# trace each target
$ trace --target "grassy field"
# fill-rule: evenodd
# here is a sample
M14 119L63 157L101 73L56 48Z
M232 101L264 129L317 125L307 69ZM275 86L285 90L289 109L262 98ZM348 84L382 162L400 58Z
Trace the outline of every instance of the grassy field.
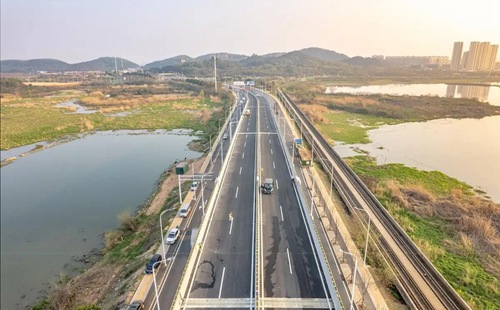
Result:
M321 105L301 105L300 107L304 112L313 122L316 128L326 137L333 141L340 141L351 144L356 143L369 143L368 134L367 135L368 130L376 128L382 125L402 123L402 121L393 119L369 115L359 114L347 112L331 110Z
M475 196L472 188L466 184L436 171L421 171L398 164L376 165L373 159L366 156L357 156L346 160L408 234L449 282L474 309L496 309L500 303L500 248L500 235L498 229L500 225L500 205Z
M97 130L143 129L150 130L163 129L170 130L180 128L199 130L203 130L215 115L220 118L220 110L226 108L227 100L223 103L220 97L206 97L182 95L148 94L131 95L127 94L107 97L104 92L86 92L78 90L57 90L47 96L25 98L13 95L5 95L1 101L1 148L6 149L42 141L58 139L64 136ZM54 107L54 105L69 100L77 100L90 109L96 109L99 113L89 114L73 114L71 109ZM116 116L116 113L128 112L123 116Z

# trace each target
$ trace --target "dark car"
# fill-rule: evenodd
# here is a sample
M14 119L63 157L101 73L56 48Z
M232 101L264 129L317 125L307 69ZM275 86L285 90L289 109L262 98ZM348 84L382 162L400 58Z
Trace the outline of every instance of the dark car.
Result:
M154 264L162 260L162 256L159 254L154 254L151 259L146 266L145 272L147 273L145 274L152 274L153 272L153 266L155 266L155 269L159 267L160 264Z
M129 304L127 310L143 310L144 308L144 302L141 300L136 300Z
M266 178L263 185L261 186L263 194L272 194L274 191L274 182L272 178Z

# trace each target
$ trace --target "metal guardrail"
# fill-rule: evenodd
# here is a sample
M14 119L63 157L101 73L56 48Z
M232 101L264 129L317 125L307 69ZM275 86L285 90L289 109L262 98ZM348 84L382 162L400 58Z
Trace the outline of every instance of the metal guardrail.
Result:
M314 149L314 141L320 142L319 143L317 152L321 151L320 145L329 153L321 155L330 156L339 166L347 178L360 190L359 195L372 210L380 221L384 225L388 232L392 232L396 242L401 247L406 247L406 249L401 249L416 268L425 273L424 278L426 278L431 289L436 295L440 295L439 299L451 309L471 309L465 302L437 270L390 215L352 170L331 147L312 124L291 100L280 90L278 90L278 96L287 106L287 110L295 116L295 123L299 122L301 127L305 127L306 131L303 134ZM431 305L425 301L419 300L415 300L416 296L420 295L420 288L414 287L416 293L409 294L405 289L411 289L412 282L411 275L407 275L402 265L394 255L390 256L386 253L382 253L387 256L393 265L392 268L401 271L397 273L399 282L408 303L416 309L415 302L423 307L427 308ZM351 198L351 194L348 190L344 188L340 181L335 179L333 181L342 198L348 205L355 206L358 202ZM383 239L380 239L383 247L387 252L391 251L387 245L384 245ZM413 254L408 253L409 250Z

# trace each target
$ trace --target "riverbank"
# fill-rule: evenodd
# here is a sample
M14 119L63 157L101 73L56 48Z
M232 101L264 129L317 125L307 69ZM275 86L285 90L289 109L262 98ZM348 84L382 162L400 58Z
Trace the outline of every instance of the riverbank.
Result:
M127 304L132 296L130 295L143 277L143 267L152 254L160 244L158 221L160 212L169 209L174 209L165 213L163 219L167 221L165 228L177 213L179 207L177 181L172 165L159 178L156 189L149 199L140 207L135 215L127 214L119 215L121 224L119 228L104 233L104 248L93 256L98 258L96 263L73 278L64 278L54 285L53 289L46 297L35 304L32 309L36 310L63 309L71 309L84 305L95 305L104 309L112 309L121 307ZM182 195L187 194L190 186L189 182L185 182L182 186ZM199 166L204 159L202 156L194 161L194 166Z
M347 157L346 161L429 259L441 273L468 303L474 309L494 309L500 302L500 205L477 196L474 189L466 184L437 171L421 171L398 164L377 165L373 159L368 156ZM358 236L361 241L364 236Z
M2 128L0 141L2 150L43 141L54 141L66 136L73 136L86 132L113 130L154 130L161 129L170 130L181 128L207 132L206 127L216 128L216 121L224 116L224 110L227 110L232 101L232 94L222 89L218 94L213 93L212 85L178 82L174 84L167 83L150 85L124 85L114 86L106 85L96 86L90 85L41 87L20 85L13 87L2 87L1 100L1 118ZM74 106L56 107L56 104L74 102L93 112L82 111L77 113Z

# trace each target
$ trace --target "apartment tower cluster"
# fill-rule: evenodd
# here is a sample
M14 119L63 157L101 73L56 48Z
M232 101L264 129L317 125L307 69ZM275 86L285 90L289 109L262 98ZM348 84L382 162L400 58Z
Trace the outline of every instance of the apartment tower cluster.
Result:
M498 45L490 45L490 42L479 42L475 41L470 43L469 51L463 51L463 42L455 42L454 44L451 62L451 70L483 71L494 70L498 51Z

